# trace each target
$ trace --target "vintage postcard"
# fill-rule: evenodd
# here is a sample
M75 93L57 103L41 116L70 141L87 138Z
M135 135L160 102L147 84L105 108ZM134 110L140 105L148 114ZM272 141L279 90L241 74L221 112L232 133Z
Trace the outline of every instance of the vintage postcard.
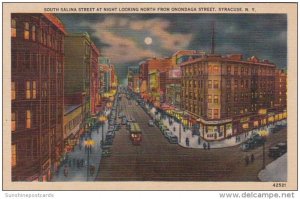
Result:
M3 3L3 190L297 190L297 182L297 3Z

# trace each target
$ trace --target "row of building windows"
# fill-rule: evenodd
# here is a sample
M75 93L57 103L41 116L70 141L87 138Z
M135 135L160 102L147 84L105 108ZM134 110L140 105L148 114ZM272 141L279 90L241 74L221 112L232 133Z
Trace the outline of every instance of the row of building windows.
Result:
M60 74L63 72L63 68L62 63L58 57L57 56L53 56L36 53L28 51L24 52L12 52L11 58L12 62L12 68L19 71L25 71L37 72L41 69L42 74L45 75L49 73L49 72L54 75L56 71L56 73Z
M226 86L227 88L231 88L233 82L234 89L235 88L243 88L247 89L251 87L268 88L272 89L274 84L273 85L274 82L270 80L263 80L259 81L249 80L233 80L229 79L227 80L226 81ZM203 88L203 80L198 81L196 80L185 80L187 81L183 81L183 87L197 88L198 87L197 84L200 85L200 88ZM219 89L220 87L219 85L220 81L218 80L208 80L207 88L210 89Z
M58 96L62 96L63 94L63 81L60 79L56 81L55 80L51 80L50 88L48 88L48 83L47 81L43 81L42 83L41 90L41 98L44 99L42 98L46 99L48 95L49 89L54 94L52 95L57 94ZM37 82L35 81L25 81L25 86L26 84L25 91L25 99L29 100L30 99L37 99ZM11 98L12 100L16 100L17 98L17 94L20 92L17 92L17 86L15 81L12 81L11 84ZM58 89L56 93L56 88Z
M19 22L22 23L23 28L22 29L23 34L22 36L24 40L30 40L34 42L37 40L37 33L39 34L38 39L39 43L59 51L63 53L63 36L61 36L56 33L52 30L47 31L40 28L38 31L36 25L32 24L28 22ZM18 26L17 21L16 19L12 19L11 22L11 36L12 38L16 38L18 37L17 24Z
M274 75L275 71L275 69L267 66L257 66L249 65L245 66L227 65L226 69L226 73L224 70L224 74L231 75L258 75L262 76L267 75ZM183 71L183 76L192 76L197 75L212 74L219 75L221 71L221 67L217 65L209 65L207 68L207 64L199 64L199 66L184 66Z

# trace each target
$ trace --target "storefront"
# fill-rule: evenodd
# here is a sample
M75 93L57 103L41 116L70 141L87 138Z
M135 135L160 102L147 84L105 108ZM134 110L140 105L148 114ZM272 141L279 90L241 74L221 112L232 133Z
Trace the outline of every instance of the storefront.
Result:
M197 121L199 128L200 136L204 139L209 141L212 140L221 140L228 137L232 136L232 121L231 119L215 121L207 121L199 118Z

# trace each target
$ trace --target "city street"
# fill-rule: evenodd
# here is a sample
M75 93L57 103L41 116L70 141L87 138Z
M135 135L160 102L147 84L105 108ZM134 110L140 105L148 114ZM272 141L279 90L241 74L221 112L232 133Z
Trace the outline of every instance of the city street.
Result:
M263 165L263 153L262 146L248 152L244 152L237 146L219 149L213 149L209 150L185 148L175 144L170 144L163 136L157 127L148 127L148 120L151 118L133 100L129 102L124 96L120 104L127 117L135 119L139 124L142 130L142 136L143 140L140 146L134 146L129 139L129 134L124 125L116 134L113 145L111 149L112 154L111 157L103 158L100 163L100 167L96 180L103 181L196 181L258 181L257 176ZM268 148L280 142L285 142L287 138L286 127L279 132L268 137L265 147L265 165L273 161L268 156ZM245 155L249 156L253 153L255 158L254 162L246 166L245 161Z

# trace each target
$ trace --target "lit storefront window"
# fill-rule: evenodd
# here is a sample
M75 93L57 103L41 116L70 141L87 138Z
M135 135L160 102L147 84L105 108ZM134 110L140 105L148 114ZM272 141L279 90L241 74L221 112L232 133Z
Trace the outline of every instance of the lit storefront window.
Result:
M245 123L242 125L243 129L248 129L249 128L249 124L247 123Z

